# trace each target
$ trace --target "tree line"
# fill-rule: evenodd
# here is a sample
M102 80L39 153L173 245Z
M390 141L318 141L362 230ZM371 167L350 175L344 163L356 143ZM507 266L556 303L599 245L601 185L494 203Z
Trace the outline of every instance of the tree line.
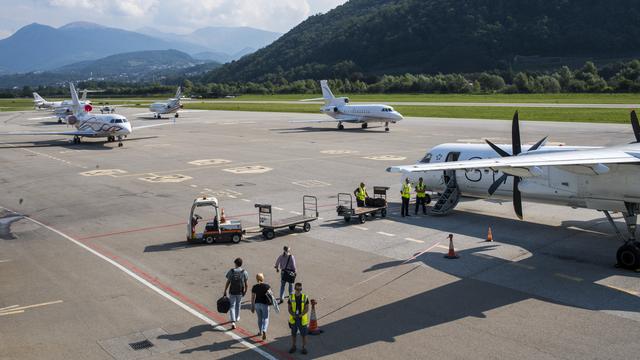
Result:
M415 74L368 76L355 72L342 77L329 80L332 90L337 93L360 94L393 93L430 93L453 94L522 93L635 93L640 92L640 59L627 62L611 64L599 69L593 62L587 62L580 68L573 70L565 66L554 72L486 72L467 74ZM101 89L105 90L98 97L110 96L121 97L166 95L174 93L176 85L182 85L185 94L196 97L213 98L235 95L252 94L266 95L275 94L316 94L321 92L318 81L314 79L288 81L284 75L276 74L265 82L242 82L206 83L194 79L178 80L172 83L138 84L88 81L78 83L77 88ZM26 86L24 88L0 91L0 97L30 97L33 91L37 91L43 96L68 97L68 89L64 87L43 87L33 88Z

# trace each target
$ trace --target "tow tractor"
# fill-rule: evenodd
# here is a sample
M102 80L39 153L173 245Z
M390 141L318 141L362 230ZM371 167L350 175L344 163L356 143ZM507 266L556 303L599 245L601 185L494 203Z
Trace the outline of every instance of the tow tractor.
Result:
M262 230L262 234L265 239L270 240L275 237L275 230L288 227L291 231L295 230L296 226L301 225L304 232L309 232L311 228L311 222L318 219L318 212L317 197L304 194L302 208L303 213L299 215L274 221L272 213L272 206L268 204L255 204L255 207L259 209L258 213L259 219L259 226Z
M217 198L204 196L195 199L192 206L187 226L187 242L192 243L203 242L207 244L212 244L218 242L228 242L239 243L242 239L244 232L241 222L237 220L229 220L224 218L224 210L219 211L219 204ZM203 220L203 216L196 212L209 212L211 215L211 220L206 223L202 232L197 232L197 225Z
M338 216L342 216L348 224L352 218L357 218L362 225L366 220L366 216L371 216L373 219L378 212L382 218L386 217L387 213L387 207L386 194L389 187L377 186L373 186L374 197L366 200L371 203L362 207L353 207L353 195L349 193L339 193L337 197L338 201L336 209Z

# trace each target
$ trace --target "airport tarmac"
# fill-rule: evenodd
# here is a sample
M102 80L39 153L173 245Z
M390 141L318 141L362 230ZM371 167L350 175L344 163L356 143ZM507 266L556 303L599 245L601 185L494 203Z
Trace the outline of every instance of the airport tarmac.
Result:
M122 147L94 138L75 146L61 136L12 136L0 138L0 291L0 359L158 359L181 358L267 359L314 358L537 358L542 359L637 358L640 347L634 336L640 324L640 274L614 268L615 252L620 242L599 212L524 202L525 221L518 221L509 202L464 201L448 217L399 217L400 176L384 172L388 166L414 163L433 145L446 142L479 142L486 138L509 143L509 121L407 118L385 134L383 127L335 129L331 124L293 124L288 121L324 118L321 114L296 114L208 111L184 112L175 124L135 131ZM306 294L318 300L317 315L322 334L309 338L309 355L288 354L290 343L286 314L272 312L267 342L258 341L256 319L245 304L237 331L226 331L225 317L214 310L224 288L224 275L235 257L243 257L253 285L255 273L265 272L267 282L279 290L279 278L272 267L284 244L292 246ZM187 245L186 222L193 199L204 194L216 196L230 218L241 220L249 233L240 244ZM576 145L610 145L633 140L631 126L523 121L520 127L524 140L531 143L548 134L551 141ZM337 192L351 192L361 180L371 189L375 185L391 186L388 218L348 224L335 213ZM254 203L272 203L276 219L300 213L304 194L318 196L320 217L309 232L283 230L267 242L256 230L258 218ZM47 121L27 121L40 113L0 113L2 131L66 128ZM136 125L164 121L134 117L141 109L117 109ZM448 233L452 233L460 259L445 260ZM149 340L154 346L136 351L128 345ZM484 242L490 225L495 242Z

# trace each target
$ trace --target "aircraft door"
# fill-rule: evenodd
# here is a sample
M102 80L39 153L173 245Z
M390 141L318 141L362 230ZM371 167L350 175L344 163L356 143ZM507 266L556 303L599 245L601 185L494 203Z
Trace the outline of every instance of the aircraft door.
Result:
M455 178L456 174L455 170L445 170L443 175L444 177L444 181L445 187L447 183L448 184L451 179L451 178ZM447 162L458 161L458 160L460 156L460 152L449 152L445 158L445 162Z

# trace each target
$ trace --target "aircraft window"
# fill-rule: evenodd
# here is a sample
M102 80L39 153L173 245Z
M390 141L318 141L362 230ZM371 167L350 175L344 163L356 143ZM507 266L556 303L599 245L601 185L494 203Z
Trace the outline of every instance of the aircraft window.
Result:
M345 103L349 103L350 100L349 99L345 99L344 101Z
M127 123L129 121L126 119L122 119L123 124L124 123Z
M420 162L423 163L429 163L432 157L432 154L431 153L427 153L424 157Z
M121 123L124 122L120 119L117 119L116 118L115 123Z
M111 119L110 122L111 123L115 123L115 119Z

